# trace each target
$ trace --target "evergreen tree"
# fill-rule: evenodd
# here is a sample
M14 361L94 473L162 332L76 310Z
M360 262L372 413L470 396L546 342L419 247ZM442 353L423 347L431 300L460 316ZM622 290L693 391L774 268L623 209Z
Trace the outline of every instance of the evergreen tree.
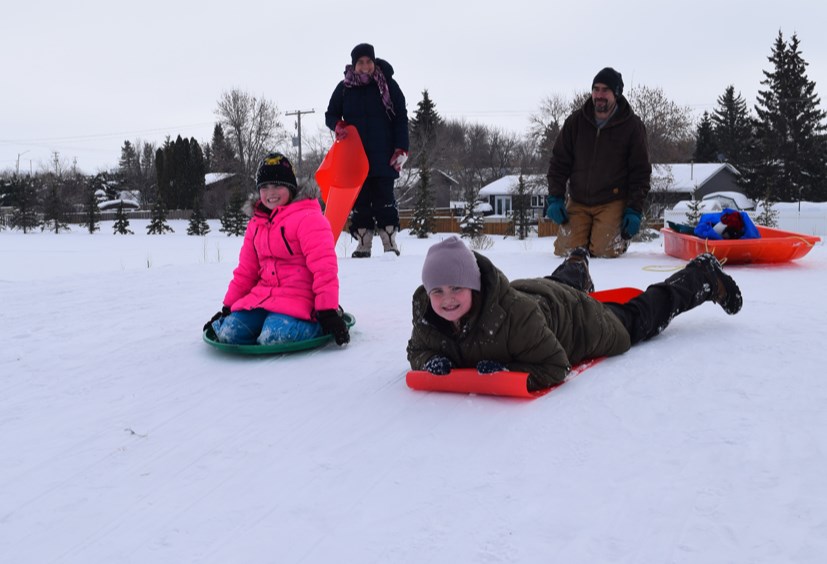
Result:
M240 167L232 148L225 136L223 128L218 122L214 128L212 139L210 144L211 156L209 164L207 168L207 172L238 172Z
M465 204L464 213L460 223L461 236L464 238L469 238L473 240L483 236L484 220L483 215L476 209L477 205L477 201L478 191L470 187L465 190Z
M694 162L701 163L711 163L719 161L717 144L714 138L713 127L709 114L705 111L697 128L696 134L695 149L693 156Z
M85 190L83 206L84 216L81 225L87 228L88 232L91 234L100 229L100 222L101 214L97 199L95 186L93 182L89 181Z
M124 209L122 201L117 208L115 222L113 228L113 232L116 234L135 234L129 227L129 221Z
M511 226L516 237L520 240L526 239L532 230L531 221L530 205L532 196L522 174L520 173L516 190L512 192L512 203Z
M66 208L60 194L59 186L55 181L49 189L43 205L43 222L41 225L41 230L49 229L57 234L62 230L70 230L66 218Z
M748 194L753 197L759 197L769 192L773 198L784 201L807 200L827 200L827 144L825 138L825 112L819 108L820 100L815 91L815 84L806 77L806 66L799 49L799 41L795 33L787 44L780 30L769 59L773 67L772 71L764 71L765 79L761 83L768 89L759 91L756 109L756 144L748 179Z
M242 236L245 232L248 219L244 213L243 208L245 201L245 196L239 191L235 191L231 197L224 209L224 212L220 220L222 226L219 231L227 234L227 236Z
M192 213L188 225L187 234L201 236L206 235L211 230L202 212L199 200L196 200L194 204Z
M163 200L159 198L154 205L152 209L150 223L147 227L147 234L163 234L167 232L175 232L167 223L166 218L167 211Z
M417 186L416 199L410 226L410 232L420 238L427 238L429 234L434 233L434 216L435 212L433 204L433 200L430 188L430 172L428 169L426 160L420 159L426 166L420 168L419 181Z
M757 203L757 207L760 211L755 218L755 222L759 225L772 228L776 228L778 225L778 220L779 212L773 206L774 202L772 200L768 190Z
M745 100L741 97L740 93L736 96L734 90L734 86L730 85L718 99L718 106L712 114L713 132L715 143L724 161L732 165L740 171L748 159L754 136L751 120Z
M38 192L35 179L30 176L22 177L15 175L12 179L10 190L11 192L10 197L13 207L13 211L10 220L10 227L20 229L25 233L34 228L40 226L41 222L38 214L39 201Z
M699 190L696 189L692 195L692 199L689 204L689 210L686 212L687 224L695 228L699 223L702 214L701 207L701 200Z

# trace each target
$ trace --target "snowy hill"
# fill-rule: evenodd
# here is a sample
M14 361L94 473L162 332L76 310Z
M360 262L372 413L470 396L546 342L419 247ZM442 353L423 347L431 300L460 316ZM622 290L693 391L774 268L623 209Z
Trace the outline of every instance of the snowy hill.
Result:
M214 231L205 238L186 236L185 222L173 222L174 235L146 236L145 222L133 221L134 236L113 236L110 222L96 235L0 232L0 343L0 555L8 563L351 563L493 562L646 563L821 563L827 553L827 398L822 331L826 315L827 250L819 244L801 261L782 265L727 267L744 291L744 310L732 318L710 303L676 319L665 333L619 357L609 359L547 396L533 401L415 392L405 387L405 349L410 329L410 301L427 248L443 236L420 240L401 234L399 258L350 259L354 244L344 235L339 243L343 306L357 317L350 344L282 357L250 358L227 356L204 345L199 329L220 306L242 241ZM623 259L591 261L596 289L659 282L683 263L663 253L661 241L634 245ZM558 263L550 239L497 239L487 254L510 278L548 275Z

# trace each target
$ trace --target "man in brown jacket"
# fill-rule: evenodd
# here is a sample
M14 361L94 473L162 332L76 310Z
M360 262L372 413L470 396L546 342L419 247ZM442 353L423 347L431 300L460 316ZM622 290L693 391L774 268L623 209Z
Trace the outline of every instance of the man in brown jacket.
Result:
M582 108L567 118L554 144L548 170L549 195L546 216L560 226L555 244L555 254L566 257L573 248L586 247L592 256L613 258L627 251L629 241L640 229L644 202L650 188L651 165L649 160L645 126L639 117L635 115L623 94L622 75L610 67L601 70L593 80L591 97Z
M563 382L572 365L591 358L622 354L635 344L659 334L675 316L708 301L719 304L728 314L736 314L742 307L741 293L734 280L722 271L720 263L710 254L701 255L663 282L649 286L644 293L625 304L604 304L590 297L585 291L592 283L588 271L588 257L574 253L549 277L510 281L485 256L471 251L455 236L429 248L422 270L422 284L413 295L413 329L407 348L407 355L412 369L444 375L454 368L475 368L482 374L506 370L529 373L527 386L532 392Z

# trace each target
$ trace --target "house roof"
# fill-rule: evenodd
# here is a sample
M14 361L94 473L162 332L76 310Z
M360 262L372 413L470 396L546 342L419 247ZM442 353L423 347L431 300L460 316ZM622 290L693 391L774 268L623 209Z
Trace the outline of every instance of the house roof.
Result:
M652 166L652 187L670 192L683 192L690 193L701 187L721 172L727 171L735 176L740 176L740 172L728 163L675 163L671 164L656 164Z
M235 176L235 173L217 172L205 174L205 185L209 185L223 180L230 177Z
M507 175L488 184L480 189L479 195L485 197L493 195L498 195L511 194L516 191L519 184L520 175ZM537 174L532 175L523 175L524 181L528 187L530 193L536 193L547 189L547 181L545 175Z

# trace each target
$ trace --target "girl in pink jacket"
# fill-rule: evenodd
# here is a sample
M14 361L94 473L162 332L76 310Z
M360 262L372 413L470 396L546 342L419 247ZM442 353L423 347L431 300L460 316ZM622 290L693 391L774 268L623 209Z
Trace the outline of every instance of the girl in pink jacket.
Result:
M223 301L223 307L204 328L208 331L214 330L217 341L235 344L275 344L311 339L324 334L332 334L338 346L349 342L349 333L339 305L338 266L330 224L322 214L318 200L305 189L299 189L291 163L283 154L270 153L261 162L257 171L256 182L260 198L254 205L254 214L247 227L238 264Z

